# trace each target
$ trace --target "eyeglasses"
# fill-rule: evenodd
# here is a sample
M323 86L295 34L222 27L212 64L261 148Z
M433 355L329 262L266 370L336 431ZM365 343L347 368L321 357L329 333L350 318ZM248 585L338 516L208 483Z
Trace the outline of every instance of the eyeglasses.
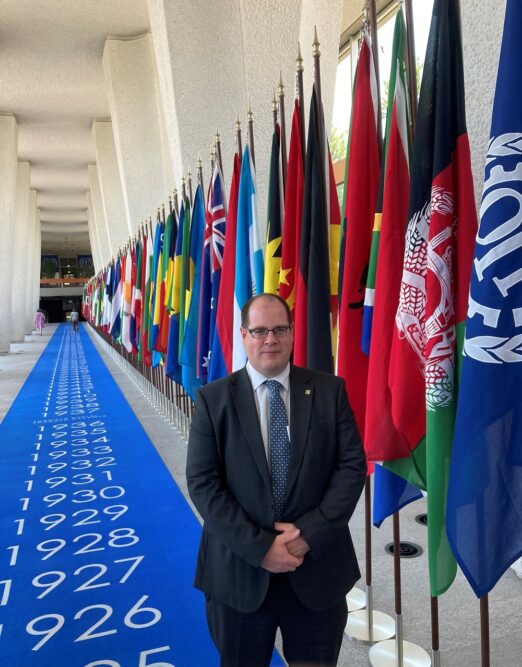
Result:
M247 329L247 330L253 338L260 339L266 339L271 331L276 338L281 338L285 337L289 333L292 328L292 325L287 325L285 326L279 326L272 328L264 328L260 327L252 329Z

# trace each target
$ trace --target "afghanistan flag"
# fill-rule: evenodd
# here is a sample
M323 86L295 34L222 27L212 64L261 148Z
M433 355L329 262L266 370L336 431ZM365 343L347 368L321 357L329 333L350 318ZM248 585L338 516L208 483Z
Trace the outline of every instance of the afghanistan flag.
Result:
M490 591L504 572L522 553L522 217L522 54L519 37L522 33L522 6L519 0L507 0L504 30L497 81L482 200L480 228L477 236L468 310L447 504L447 530L450 543L459 564L477 596L481 597Z
M428 492L428 534L430 587L433 597L449 589L457 568L446 537L445 518L448 473L452 447L457 395L457 380L469 285L474 238L477 224L465 116L463 68L458 7L454 0L435 0L426 56L418 111L411 174L411 187L403 271L390 360L389 379L392 401L392 416L395 427L411 451L411 459L401 460L405 467L412 463L419 481Z

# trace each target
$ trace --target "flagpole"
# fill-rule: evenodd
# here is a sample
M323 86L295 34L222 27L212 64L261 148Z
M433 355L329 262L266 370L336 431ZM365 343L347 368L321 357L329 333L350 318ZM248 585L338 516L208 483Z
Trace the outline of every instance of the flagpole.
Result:
M371 39L371 44L374 63L375 73L377 81L377 131L378 141L381 158L382 159L383 138L382 131L381 101L380 90L379 60L378 51L377 24L377 19L376 0L369 0L370 27Z
M300 128L301 134L302 162L304 171L306 161L306 147L305 130L304 107L304 94L303 73L304 69L303 64L303 60L300 49L300 45L298 42L298 52L296 60L297 88L297 93L299 101Z
M236 122L235 124L236 128L235 132L236 136L236 142L239 159L241 162L242 156L242 144L241 127L241 123L239 117L239 115L236 111Z
M313 53L314 67L314 82L318 103L319 142L320 154L322 156L321 163L322 175L324 188L324 192L326 195L326 185L327 181L325 171L325 128L323 107L322 100L321 83L320 60L320 44L318 38L316 25L314 31Z
M252 163L255 169L255 149L254 144L253 121L253 115L249 101L248 111L247 115L248 121L248 139L250 150L251 155Z
M221 173L223 173L223 164L222 159L221 144L220 135L218 129L216 129L215 141L217 152L217 157Z
M198 155L198 163L197 161L198 169L198 181L201 186L203 192L204 192L203 173L203 167L202 163L199 152Z
M191 207L193 203L193 194L192 179L192 175L190 167L189 167L187 172L188 186L189 196Z
M417 88L416 65L416 59L414 37L414 28L413 17L412 0L404 0L405 10L407 29L406 33L408 60L408 78L410 98L410 102L412 125L414 130L415 119L417 110Z
M285 192L287 176L287 153L286 130L285 109L285 105L284 101L285 97L284 92L284 88L281 71L280 73L279 90L278 88L279 96L279 108L280 130L280 144L282 168L283 194Z

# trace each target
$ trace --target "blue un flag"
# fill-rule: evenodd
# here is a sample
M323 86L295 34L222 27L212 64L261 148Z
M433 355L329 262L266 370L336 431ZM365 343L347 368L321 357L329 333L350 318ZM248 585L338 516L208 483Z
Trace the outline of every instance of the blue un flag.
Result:
M478 597L487 594L506 570L522 553L522 236L522 50L519 43L522 30L522 3L518 0L507 0L505 23L497 81L480 216L480 225L476 241L465 335L463 361L447 502L447 527L448 537L458 563Z

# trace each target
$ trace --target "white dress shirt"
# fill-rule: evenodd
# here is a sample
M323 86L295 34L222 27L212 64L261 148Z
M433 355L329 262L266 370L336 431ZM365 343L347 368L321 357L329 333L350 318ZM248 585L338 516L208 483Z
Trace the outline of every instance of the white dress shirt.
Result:
M253 389L256 406L260 424L262 437L268 462L270 466L269 439L268 435L269 413L269 403L268 390L265 384L265 380L277 380L281 385L280 394L284 402L287 413L288 423L290 423L290 391L289 382L290 364L278 375L274 377L268 378L259 372L247 361L246 367ZM288 425L288 436L290 441L290 430Z

